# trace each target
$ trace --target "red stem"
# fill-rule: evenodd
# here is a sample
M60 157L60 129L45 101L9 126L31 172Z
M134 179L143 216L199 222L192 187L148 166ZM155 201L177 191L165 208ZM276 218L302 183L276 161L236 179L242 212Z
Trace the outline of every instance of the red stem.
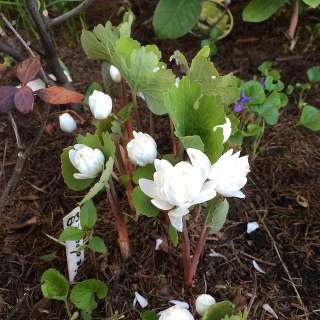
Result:
M187 282L187 280L191 271L190 246L190 241L186 222L184 217L183 220L183 228L181 242L181 254L183 259L184 273L184 280L186 284Z
M124 218L119 206L119 202L113 186L112 181L110 181L109 185L106 186L107 194L111 207L111 210L114 217L118 232L119 238L119 244L122 257L125 258L129 257L130 253L130 249L128 233L126 224L125 223Z
M192 283L198 267L199 261L200 258L204 250L205 245L208 237L209 230L207 225L205 225L202 230L201 234L196 247L194 255L191 262L191 266L188 273L186 280L185 278L185 283L187 287L192 287Z
M295 0L294 4L293 5L293 10L290 22L290 25L288 31L289 38L293 40L295 36L296 30L298 24L299 16L299 0Z

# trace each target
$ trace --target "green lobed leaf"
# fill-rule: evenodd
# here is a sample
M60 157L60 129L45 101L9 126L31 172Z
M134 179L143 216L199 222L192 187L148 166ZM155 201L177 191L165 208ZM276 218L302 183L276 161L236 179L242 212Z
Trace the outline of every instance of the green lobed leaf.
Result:
M310 7L315 8L319 6L320 4L320 0L303 0L303 2L310 6Z
M234 313L235 309L234 305L229 301L222 301L215 304L211 305L207 311L203 314L202 320L224 320L226 316L230 316Z
M50 268L43 273L41 279L41 288L43 296L48 299L52 299L66 301L67 299L68 294L69 290L69 284L65 277L57 270L53 268Z
M59 240L64 241L75 241L83 239L86 233L85 231L75 227L66 227L62 232L59 237Z
M220 231L222 228L226 220L227 215L229 210L229 204L226 198L224 201L220 202L215 201L217 200L210 201L209 205L206 211L206 225L210 226L210 230L209 232L210 234L214 234Z
M71 301L78 309L90 312L96 308L97 304L95 299L104 299L107 294L107 287L102 281L94 279L89 279L78 283L72 288L70 296Z
M298 124L303 126L313 131L320 131L320 110L310 105L307 105L303 108Z
M261 85L257 80L252 80L245 82L241 87L241 88L246 96L250 98L249 106L253 106L263 104L266 98L264 90Z
M242 19L247 22L261 22L266 20L272 16L277 10L287 2L287 0L270 0L266 1L260 0L251 0L247 6L245 8L242 13Z
M134 206L138 214L144 215L148 217L154 217L158 215L159 211L159 209L154 206L151 202L151 200L148 196L143 193L139 186L136 186L133 190L132 194L132 198Z
M57 258L58 258L55 252L52 253L48 254L47 254L40 256L40 258L41 260L46 262L50 262L56 259Z
M95 179L75 179L73 175L73 174L77 172L77 171L73 166L70 161L69 156L69 150L73 149L73 147L71 146L64 149L61 155L61 168L64 181L68 187L72 190L77 191L81 191L87 188L94 180Z
M281 106L282 101L280 95L276 92L274 92L269 95L261 106L257 106L254 110L261 116L263 117L267 124L272 125L276 124L278 122L279 118L279 109Z
M102 190L112 174L114 161L112 157L109 157L108 161L106 162L105 169L104 169L100 178L98 182L93 186L82 200L80 203L80 206L91 199Z
M141 320L158 320L159 318L159 317L156 312L148 310L144 312L141 315Z
M87 246L87 247L93 251L103 254L105 254L107 253L107 249L104 241L103 238L102 238L98 236L93 236L91 240L89 242Z
M87 230L93 228L93 227L95 224L97 219L97 215L96 208L92 200L88 200L88 201L84 203L80 210L80 222L83 229Z
M169 38L173 39L178 38L184 35L192 29L197 23L200 16L201 8L201 4L199 0L160 0L157 5L153 18L153 26L156 33L158 37L163 38Z

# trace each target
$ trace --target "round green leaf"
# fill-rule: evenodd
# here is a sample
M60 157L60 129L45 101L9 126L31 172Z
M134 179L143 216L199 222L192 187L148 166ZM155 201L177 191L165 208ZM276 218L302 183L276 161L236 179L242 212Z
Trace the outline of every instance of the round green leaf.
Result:
M90 240L88 244L88 248L92 250L93 251L100 253L105 254L107 253L107 249L103 239L101 237L97 236L93 236L91 240Z
M41 289L44 297L50 299L61 300L65 301L67 298L68 293L69 289L69 284L65 277L58 271L54 268L50 268L43 273L41 279Z
M231 316L234 312L234 305L229 301L222 301L210 306L210 307L205 313L202 318L202 320L222 320L226 318L224 317Z
M66 227L62 232L59 237L59 240L64 241L75 241L83 239L83 238L85 235L85 231L75 227Z
M155 171L155 169L153 165L151 164L145 165L147 166L137 168L133 173L133 180L135 184L139 184L139 179L143 178L148 179L153 179L153 175Z
M156 33L160 38L169 38L173 39L178 38L184 35L192 29L197 23L200 16L201 8L201 4L199 0L160 0L158 4L154 13L153 20L153 26Z
M91 229L95 224L97 219L97 215L96 208L92 200L88 200L90 201L85 202L83 206L81 207L80 212L80 220L82 228L87 229Z
M299 124L313 131L320 131L320 110L312 106L308 105L306 105L303 109L299 120Z

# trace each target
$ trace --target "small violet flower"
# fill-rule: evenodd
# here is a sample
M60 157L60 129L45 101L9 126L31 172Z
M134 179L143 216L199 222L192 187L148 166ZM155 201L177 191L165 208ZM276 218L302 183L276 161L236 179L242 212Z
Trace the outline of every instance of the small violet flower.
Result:
M235 103L234 108L233 107L234 112L238 113L242 111L244 107L245 104L249 103L251 99L249 98L251 97L246 96L244 92L242 90L240 94L240 99Z

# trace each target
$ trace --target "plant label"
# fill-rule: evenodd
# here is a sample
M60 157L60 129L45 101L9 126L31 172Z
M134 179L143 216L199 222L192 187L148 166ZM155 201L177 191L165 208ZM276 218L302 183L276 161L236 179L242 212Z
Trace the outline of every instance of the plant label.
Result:
M76 275L77 275L78 269L84 260L84 250L80 251L77 251L79 247L83 245L83 239L75 241L66 241L66 251L68 271L69 281L72 284ZM69 227L73 227L81 229L80 218L80 207L76 207L76 208L63 218L63 227L65 228Z

